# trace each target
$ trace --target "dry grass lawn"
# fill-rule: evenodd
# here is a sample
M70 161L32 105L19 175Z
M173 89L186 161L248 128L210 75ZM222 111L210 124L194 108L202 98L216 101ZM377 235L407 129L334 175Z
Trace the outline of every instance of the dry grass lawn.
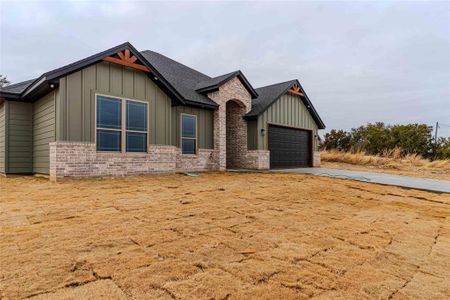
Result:
M376 299L450 299L450 195L425 192L344 180L296 174L261 174L205 173L198 177L175 175L137 177L109 180L92 180L51 183L44 179L28 177L0 178L0 299L28 298L35 299L299 299L307 298Z
M386 173L427 178L445 180L450 180L450 160L439 160L431 161L423 158L418 155L412 154L402 157L399 149L385 152L382 156L368 155L363 152L342 152L334 150L327 150L321 151L322 167L340 169Z

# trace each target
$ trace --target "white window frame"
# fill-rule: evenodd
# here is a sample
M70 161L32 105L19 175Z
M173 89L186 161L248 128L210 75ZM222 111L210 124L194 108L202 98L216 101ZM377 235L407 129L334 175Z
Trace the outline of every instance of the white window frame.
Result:
M94 134L95 147L97 152L108 153L118 153L135 154L148 153L149 149L149 138L150 140L149 126L150 116L149 112L150 102L146 101L135 99L129 97L117 96L97 93L95 94L94 113L94 125L95 129ZM121 101L121 129L116 129L97 127L97 104L98 96L113 98ZM126 121L127 117L126 112L126 101L138 102L146 104L147 110L147 124L146 131L126 130ZM107 151L97 150L97 130L113 131L117 131L121 132L121 151ZM146 146L146 151L140 152L126 152L126 133L128 132L147 133Z
M197 115L184 113L181 113L180 116L180 146L182 154L183 155L197 155L198 151L198 120ZM187 116L194 117L195 121L195 136L194 138L188 137L183 137L183 116ZM194 154L190 153L183 153L183 139L186 139L195 140L195 152Z

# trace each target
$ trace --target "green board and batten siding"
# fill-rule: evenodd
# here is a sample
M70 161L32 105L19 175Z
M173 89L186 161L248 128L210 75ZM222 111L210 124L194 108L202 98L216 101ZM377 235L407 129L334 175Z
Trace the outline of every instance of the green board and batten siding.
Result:
M181 126L180 122L181 118L181 114L189 114L197 116L197 138L198 148L207 149L213 149L213 112L214 111L185 106L176 106L172 108L172 144L180 148L180 144L181 138L180 136Z
M305 129L311 129L313 132L313 136L317 135L318 127L305 105L299 97L288 93L285 93L262 113L258 117L257 121L250 121L248 128L248 144L250 149L268 150L268 124L281 125ZM313 137L313 149L317 149L317 139ZM261 136L261 129L265 129L265 135Z
M5 141L6 133L5 135L6 127L6 117L5 119L6 102L2 102L4 103L0 103L0 173L5 173L6 160L5 151L6 142Z
M149 103L149 136L150 144L170 145L172 140L171 135L171 100L145 73L110 63L101 62L69 75L60 79L59 95L56 99L56 141L68 141L95 142L95 93L145 101Z
M57 93L54 91L45 96L33 104L33 173L49 174L49 143L55 141L55 104Z
M32 121L33 105L29 103L9 101L6 108L7 114L6 136L5 143L6 141L6 146L5 150L7 159L6 170L7 173L33 173L32 156Z

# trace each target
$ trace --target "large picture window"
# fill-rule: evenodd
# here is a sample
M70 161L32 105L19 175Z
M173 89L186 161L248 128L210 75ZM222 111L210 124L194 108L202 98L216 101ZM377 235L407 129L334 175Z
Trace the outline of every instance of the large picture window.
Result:
M96 145L97 151L134 152L147 152L148 130L148 104L144 102L136 101L120 98L97 95L96 102Z
M197 142L197 119L195 115L181 114L181 146L183 154L196 154Z

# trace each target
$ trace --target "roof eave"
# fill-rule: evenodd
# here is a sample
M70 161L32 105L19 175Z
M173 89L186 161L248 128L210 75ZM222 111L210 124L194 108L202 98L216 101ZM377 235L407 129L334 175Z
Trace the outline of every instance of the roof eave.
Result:
M252 121L253 120L257 120L258 116L257 114L253 114L249 115L244 115L244 120Z
M239 79L250 94L252 98L253 99L258 97L258 95L256 91L251 85L241 71L240 70L230 74L230 75L226 77L218 83L213 85L197 89L196 88L196 92L204 94L205 93L216 91L225 83L230 80L236 77L240 78Z
M46 82L53 82L64 76L68 75L98 62L105 57L116 53L127 48L129 48L134 55L148 68L150 69L151 74L148 74L149 77L153 75L154 82L155 81L159 80L162 84L175 99L184 104L186 99L156 70L140 53L137 49L128 42L122 44L101 52L58 69L45 73L38 78L20 94L20 98L25 97L35 89L39 87Z
M211 86L203 88L194 90L199 93L203 94L216 91L218 90L220 86L216 85Z
M217 104L213 104L199 103L199 102L186 99L185 102L186 102L185 105L195 106L196 107L212 109L216 109L218 106Z
M21 98L20 94L7 92L1 91L0 92L0 99L6 100L10 99L12 100L16 100Z
M315 121L318 126L318 129L325 129L326 127L324 123L320 117L312 103L309 98L307 94L298 80L296 80L302 92L305 96L304 98L305 98L309 106L309 107L312 111L312 114L310 110L310 112L313 117Z
M256 91L250 83L246 78L243 73L239 70L237 75L235 76L239 76L240 80L244 83L244 85L248 90L252 97L252 99L254 99L258 97L258 93Z

